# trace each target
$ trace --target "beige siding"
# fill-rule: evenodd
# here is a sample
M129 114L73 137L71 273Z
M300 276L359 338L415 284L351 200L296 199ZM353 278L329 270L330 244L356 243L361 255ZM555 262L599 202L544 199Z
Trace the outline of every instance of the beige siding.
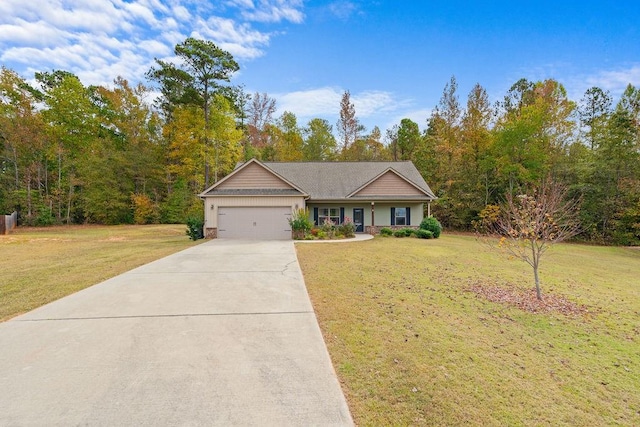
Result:
M394 196L398 195L405 196L424 195L421 191L391 171L388 171L357 193L354 195L359 196Z
M271 197L261 196L245 196L241 197L207 197L205 200L205 228L217 228L218 207L276 207L280 206L285 207L291 207L292 211L296 209L300 209L305 207L305 201L303 197L289 196L275 196Z
M217 189L291 189L292 187L284 181L256 163L253 163L248 165L242 170L238 172L227 180L218 185Z

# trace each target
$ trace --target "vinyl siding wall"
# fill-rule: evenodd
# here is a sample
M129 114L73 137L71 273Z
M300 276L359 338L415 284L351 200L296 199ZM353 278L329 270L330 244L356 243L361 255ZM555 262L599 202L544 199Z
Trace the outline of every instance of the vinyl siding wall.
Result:
M357 193L356 196L381 196L385 195L394 196L425 196L422 192L394 173L389 171L384 174Z
M284 181L265 169L259 165L254 163L249 165L235 175L220 184L217 188L220 189L291 189L292 187Z

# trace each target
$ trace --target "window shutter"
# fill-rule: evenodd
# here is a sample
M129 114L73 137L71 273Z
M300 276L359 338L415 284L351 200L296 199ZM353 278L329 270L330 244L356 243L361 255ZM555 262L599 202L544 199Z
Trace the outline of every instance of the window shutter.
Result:
M394 226L395 224L395 209L393 206L391 209L391 225Z
M346 208L342 207L340 209L340 224L344 223L345 209Z
M406 207L406 224L407 226L411 225L410 208L408 207Z
M318 207L314 207L313 209L313 213L314 221L315 225L319 226L321 224L318 224L319 215L318 211Z

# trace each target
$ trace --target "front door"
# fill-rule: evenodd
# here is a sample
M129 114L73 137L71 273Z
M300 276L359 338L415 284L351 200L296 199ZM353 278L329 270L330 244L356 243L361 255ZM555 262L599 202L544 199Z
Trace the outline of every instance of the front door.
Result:
M354 208L353 211L353 221L356 227L355 232L360 233L364 232L364 210L361 208Z

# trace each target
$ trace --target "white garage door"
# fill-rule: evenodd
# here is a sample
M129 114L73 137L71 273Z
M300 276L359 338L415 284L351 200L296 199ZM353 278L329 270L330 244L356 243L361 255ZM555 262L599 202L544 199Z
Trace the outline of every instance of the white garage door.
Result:
M291 232L291 228L288 221L291 217L291 207L218 207L218 238L250 239L281 240L287 240L292 238Z

